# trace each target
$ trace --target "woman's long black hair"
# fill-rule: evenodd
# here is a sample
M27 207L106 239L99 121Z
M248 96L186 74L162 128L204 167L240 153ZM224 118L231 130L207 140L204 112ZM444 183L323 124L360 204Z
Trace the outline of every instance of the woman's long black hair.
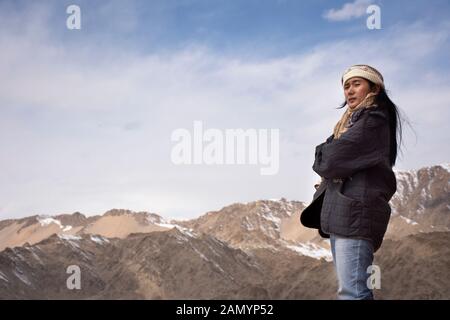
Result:
M401 152L400 148L402 141L402 122L406 120L400 115L400 111L396 104L392 102L384 88L380 87L380 90L375 99L375 103L377 104L379 108L387 110L388 114L390 131L390 165L393 166L395 165L397 157L397 152L400 151ZM374 90L377 86L372 82L368 80L371 90ZM339 109L345 107L348 102L344 101Z

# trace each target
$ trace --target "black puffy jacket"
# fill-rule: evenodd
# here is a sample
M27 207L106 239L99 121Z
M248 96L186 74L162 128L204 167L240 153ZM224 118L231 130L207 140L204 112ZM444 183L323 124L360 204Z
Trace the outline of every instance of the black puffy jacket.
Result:
M390 140L388 115L386 111L380 108L366 108L354 113L352 117L352 126L336 140L332 134L324 143L316 146L313 170L324 179L315 193L312 202L303 210L300 220L304 226L318 229L322 237L328 237L331 233L348 237L360 238L372 240L375 252L380 247L390 218L391 209L389 205L389 201L396 191L396 180L395 175L389 163Z

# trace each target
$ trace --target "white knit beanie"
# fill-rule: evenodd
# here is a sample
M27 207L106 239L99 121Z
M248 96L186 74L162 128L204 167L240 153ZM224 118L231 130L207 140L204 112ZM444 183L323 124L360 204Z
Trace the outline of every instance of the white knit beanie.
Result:
M384 87L384 82L383 77L379 71L378 71L374 68L368 65L353 65L345 71L343 75L341 81L343 86L345 84L347 80L353 77L360 77L370 81L381 86L383 89Z

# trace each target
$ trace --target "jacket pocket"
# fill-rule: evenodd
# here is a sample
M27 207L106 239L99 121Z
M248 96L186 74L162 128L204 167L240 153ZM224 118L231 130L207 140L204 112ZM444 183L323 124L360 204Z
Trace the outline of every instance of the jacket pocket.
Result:
M344 189L348 191L350 191L355 188L353 188L349 186L352 185L353 187L355 183L361 185L361 182L357 183L357 180L360 180L364 177L358 176L360 177L356 180L354 180L350 175L350 177L343 179L342 179L337 188L337 193L340 197L345 198L349 200L354 201L361 204L360 197L357 196L360 196L363 192L364 191L360 188L356 189L358 190L358 194L356 195L354 189L353 192L357 198L353 198L353 196L344 194L343 191ZM350 185L346 185L349 184L351 184Z
M343 194L341 190L341 188L338 188L336 192L339 197L346 201L351 202L349 203L356 202L354 203L359 202L361 201L352 198L348 196Z
M346 235L350 236L359 230L363 213L363 204L361 201L352 198L342 193L342 182L336 189L336 195L335 200L336 208L336 212L334 224L344 229Z

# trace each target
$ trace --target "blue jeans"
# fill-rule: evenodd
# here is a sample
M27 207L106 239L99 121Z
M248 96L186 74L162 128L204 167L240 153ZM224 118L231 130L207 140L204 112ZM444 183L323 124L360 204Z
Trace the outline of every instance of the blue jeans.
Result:
M331 250L338 280L339 289L338 290L338 300L367 299L373 299L373 295L372 291L367 285L367 280L370 276L366 269L373 263L373 246L370 240L359 239L344 237L333 234L330 237Z

